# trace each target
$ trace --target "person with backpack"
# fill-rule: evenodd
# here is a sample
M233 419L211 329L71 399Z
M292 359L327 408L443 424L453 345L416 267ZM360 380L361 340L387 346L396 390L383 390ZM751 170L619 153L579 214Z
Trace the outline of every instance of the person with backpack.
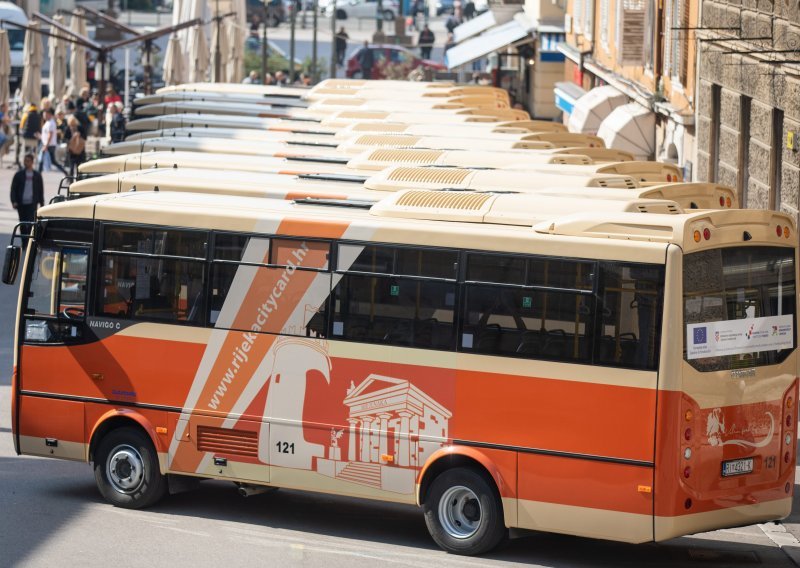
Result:
M86 144L86 132L77 118L74 115L69 117L68 121L67 140L67 149L69 172L69 176L75 176L79 165L86 161L86 154L85 150Z

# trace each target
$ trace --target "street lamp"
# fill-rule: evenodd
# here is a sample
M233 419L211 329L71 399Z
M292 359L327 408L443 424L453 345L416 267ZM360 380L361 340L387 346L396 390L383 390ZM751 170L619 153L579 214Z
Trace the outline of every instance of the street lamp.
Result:
M262 36L262 46L261 50L262 64L262 84L266 84L266 79L268 71L268 38L267 29L270 20L269 15L269 0L264 0L264 18Z

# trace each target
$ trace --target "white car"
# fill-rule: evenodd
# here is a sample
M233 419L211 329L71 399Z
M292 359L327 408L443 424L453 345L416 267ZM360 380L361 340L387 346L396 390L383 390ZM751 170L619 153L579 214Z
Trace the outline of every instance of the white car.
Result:
M12 94L20 83L22 78L24 54L23 51L24 46L25 30L17 26L12 25L12 23L18 24L24 26L28 24L28 20L23 10L11 2L0 1L0 26L7 31L11 51L10 56L11 61L10 80Z
M335 2L336 18L342 20L350 18L355 19L359 18L364 19L375 19L378 15L378 4L377 0L338 0ZM389 21L394 20L396 15L399 14L399 0L383 0L382 5L382 15L384 20ZM326 16L331 16L334 8L334 2L329 0L325 6L320 1L320 7Z

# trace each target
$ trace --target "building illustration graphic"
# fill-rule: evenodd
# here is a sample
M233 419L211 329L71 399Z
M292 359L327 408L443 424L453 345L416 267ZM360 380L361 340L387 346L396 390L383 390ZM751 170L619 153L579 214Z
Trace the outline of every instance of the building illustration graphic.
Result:
M434 452L445 445L448 437L448 424L452 413L407 380L372 374L356 386L352 381L343 402L348 408L348 427L344 430L333 430L326 458L316 458L317 473L342 480L364 485L387 491L406 494L414 491L417 471Z

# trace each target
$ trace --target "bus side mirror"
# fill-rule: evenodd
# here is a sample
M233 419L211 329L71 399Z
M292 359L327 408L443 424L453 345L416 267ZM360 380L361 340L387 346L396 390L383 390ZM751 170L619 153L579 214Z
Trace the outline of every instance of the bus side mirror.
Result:
M15 282L21 256L21 246L7 245L2 272L2 283L11 285Z

